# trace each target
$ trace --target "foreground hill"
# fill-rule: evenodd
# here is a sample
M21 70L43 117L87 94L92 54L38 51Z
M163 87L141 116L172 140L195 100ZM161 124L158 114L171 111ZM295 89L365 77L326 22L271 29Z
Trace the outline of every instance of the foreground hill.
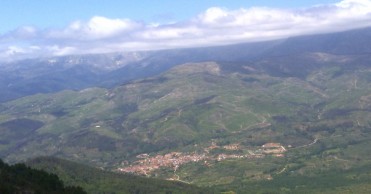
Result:
M48 173L42 170L38 170L32 169L23 164L9 165L0 160L0 193L37 193L70 194L82 194L86 193L81 187L73 186L69 186L65 187L63 183L56 175Z
M41 157L27 161L27 165L33 168L42 169L48 172L57 174L67 185L74 186L81 186L89 193L116 193L129 194L133 193L150 194L157 194L168 193L177 194L200 193L205 194L210 193L218 193L210 189L205 189L179 182L167 181L156 179L116 173L110 172L80 164L61 159L46 157Z

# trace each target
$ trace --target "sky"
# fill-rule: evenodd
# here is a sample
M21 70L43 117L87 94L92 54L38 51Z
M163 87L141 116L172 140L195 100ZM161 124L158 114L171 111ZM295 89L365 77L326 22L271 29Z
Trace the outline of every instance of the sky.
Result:
M117 52L210 46L278 39L292 36L340 31L371 26L371 0L209 0L139 0L135 1L103 0L0 0L0 61L9 61L27 58L57 56L79 54Z

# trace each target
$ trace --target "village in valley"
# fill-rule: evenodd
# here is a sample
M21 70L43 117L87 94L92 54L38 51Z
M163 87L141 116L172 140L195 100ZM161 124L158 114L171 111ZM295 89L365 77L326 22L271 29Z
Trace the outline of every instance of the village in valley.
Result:
M151 173L161 168L170 168L174 170L174 172L182 165L192 162L200 162L206 166L210 166L210 162L218 161L218 162L229 159L247 159L262 158L267 156L278 157L284 157L284 153L287 151L285 147L279 143L267 143L259 147L255 147L254 149L243 146L237 143L222 146L218 146L213 140L210 146L203 148L203 151L199 153L195 152L171 152L163 155L159 155L151 156L145 153L137 156L137 160L131 163L127 162L124 162L121 167L116 170L122 172L135 174L140 175L151 176ZM212 154L211 152L216 149L222 150L222 152L217 154ZM240 151L245 154L230 154L231 151Z

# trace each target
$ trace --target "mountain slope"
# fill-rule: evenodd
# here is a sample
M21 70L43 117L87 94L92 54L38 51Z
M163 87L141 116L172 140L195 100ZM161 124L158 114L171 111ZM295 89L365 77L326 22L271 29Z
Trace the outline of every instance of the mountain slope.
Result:
M371 114L371 76L370 55L359 50L355 53L344 54L331 46L333 53L318 49L310 45L298 53L290 51L281 51L286 54L275 55L270 49L276 46L285 45L285 41L266 45L264 52L269 53L250 60L239 61L232 57L229 61L215 62L213 61L170 65L173 59L165 60L166 50L160 58L153 57L168 65L154 76L128 81L111 89L101 88L90 88L78 91L66 90L51 94L39 94L0 104L0 156L11 162L21 161L33 157L45 155L55 156L85 163L107 169L192 183L202 186L216 185L220 188L244 189L253 186L264 187L265 181L271 181L279 186L285 184L279 180L305 182L328 173L332 178L338 177L339 182L350 182L349 187L355 187L359 184L368 190L367 177L369 170L359 174L359 169L370 169L371 125L369 121ZM293 193L306 190L295 190L295 185L286 185ZM173 56L186 55L178 50L173 52ZM323 185L319 190L307 190L315 193L326 189ZM338 189L342 184L335 184L331 188ZM368 47L361 46L361 50L366 51ZM304 183L305 188L312 186ZM341 36L352 33L344 32ZM312 52L303 52L308 49Z
M54 173L61 177L67 185L80 186L84 188L89 193L120 193L124 194L135 193L154 193L152 194L171 193L177 194L184 193L217 193L211 189L205 189L183 183L167 181L157 179L145 178L137 176L121 174L105 171L84 165L60 159L47 157L40 157L28 161L26 164L34 168L45 170L51 173Z
M309 143L317 137L331 137L339 128L341 135L343 130L361 130L358 135L368 135L363 129L369 127L367 120L370 108L369 67L357 57L346 56L346 61L340 56L327 57L326 60L309 55L305 62L309 64L317 64L303 74L297 75L285 57L278 70L273 72L264 69L266 65L271 65L270 59L251 64L205 62L196 64L185 64L174 68L162 75L125 84L112 90L93 88L78 92L66 91L50 95L38 95L3 104L1 122L2 141L1 154L11 161L16 161L43 154L59 156L111 168L126 160L133 160L136 155L143 153L156 153L174 150L194 150L194 144L205 146L213 139L220 141L236 141L250 146L261 145L265 142L274 141L282 142L286 145L297 146ZM27 128L28 133L18 124L23 122L30 123L35 128ZM281 69L287 70L283 76L274 75ZM17 130L24 131L25 135L17 134ZM330 132L327 128L333 128Z
M47 153L54 153L67 154L69 149L85 149L93 151L92 156L97 154L97 158L102 158L102 151L113 151L120 155L129 154L128 157L147 151L154 151L181 146L203 141L241 131L248 130L256 126L268 124L270 119L268 115L283 114L287 116L296 114L296 112L308 108L304 105L300 106L291 106L292 103L303 103L309 99L308 105L320 103L323 97L310 89L304 89L300 88L303 83L297 84L297 80L289 78L285 79L270 77L266 75L258 75L240 74L232 70L228 70L231 66L227 64L224 68L215 62L196 64L187 64L174 68L164 75L154 78L126 84L111 90L101 89L91 89L78 92L67 91L51 95L39 95L4 104L6 110L2 112L10 117L2 125L3 131L9 131L9 136L3 136L3 141L9 138L16 129L9 126L8 122L20 122L24 120L12 120L14 116L28 119L32 122L41 121L44 125L35 127L33 136L25 135L27 144L14 144L9 147L10 153L22 152L29 156L28 148L22 151L21 147L46 146L52 143L55 147L49 146ZM280 96L272 97L283 87L289 87ZM298 96L290 90L301 92L303 96ZM23 141L23 136L17 136L18 140ZM39 137L45 141L40 143Z

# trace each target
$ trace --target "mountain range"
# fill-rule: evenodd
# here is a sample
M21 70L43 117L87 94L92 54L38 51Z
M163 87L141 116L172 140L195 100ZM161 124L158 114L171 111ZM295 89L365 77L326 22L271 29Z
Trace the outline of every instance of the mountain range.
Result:
M243 193L251 189L266 192L278 191L284 193L312 192L339 193L350 190L362 192L370 190L371 159L369 155L371 139L369 119L371 115L371 28L329 34L304 36L266 42L249 43L216 47L58 57L43 59L31 59L2 65L1 75L0 134L0 157L9 162L18 162L41 156L54 156L91 165L111 171L131 173L195 184L199 186L212 186L225 191L233 190Z
M130 52L113 53L107 54L83 55L32 59L0 64L0 87L2 94L0 98L0 102L3 102L25 96L40 93L50 93L68 89L73 90L79 90L96 86L101 87L110 88L129 81L156 75L168 70L172 67L185 63L194 62L214 61L223 62L256 62L268 58L290 56L306 53L324 53L338 55L358 55L370 53L370 28L361 29L337 33L296 37L280 40L213 47L184 49L178 49L154 51Z

